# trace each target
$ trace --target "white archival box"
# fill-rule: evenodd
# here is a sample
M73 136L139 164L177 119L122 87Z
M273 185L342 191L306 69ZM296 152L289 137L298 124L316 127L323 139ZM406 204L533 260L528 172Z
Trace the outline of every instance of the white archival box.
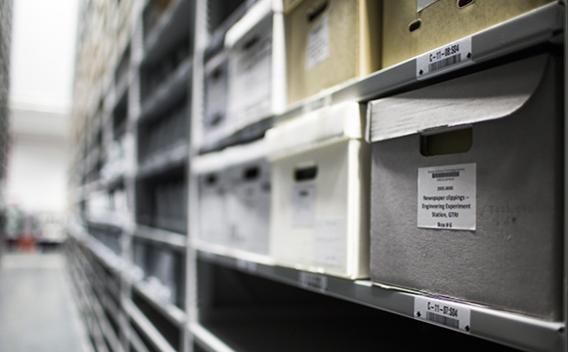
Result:
M230 28L225 38L225 46L229 49L228 70L228 105L227 109L228 123L227 132L232 133L283 111L286 103L284 29L284 22L282 13L278 11L279 7L271 0L262 0L251 7L245 16Z
M244 145L240 145L228 148L222 151L199 157L194 164L193 170L197 174L199 182L199 232L194 244L198 249L257 262L270 263L269 252L270 194L270 171L269 164L266 159L267 145L265 140L260 140Z
M367 277L368 270L368 195L369 169L367 164L368 146L362 139L364 117L357 102L349 102L319 109L275 127L267 132L267 140L270 144L272 169L272 197L271 252L277 264L304 270L351 278Z

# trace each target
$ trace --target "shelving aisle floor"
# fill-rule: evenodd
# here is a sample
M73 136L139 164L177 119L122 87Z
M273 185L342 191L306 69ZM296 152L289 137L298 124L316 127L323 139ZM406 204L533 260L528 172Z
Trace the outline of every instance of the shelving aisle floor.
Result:
M65 259L63 255L58 253L43 254L39 253L19 254L5 253L0 264L0 351L23 352L59 351L63 352L90 351L87 347L85 334L78 313L78 308L72 297L71 284L65 270Z

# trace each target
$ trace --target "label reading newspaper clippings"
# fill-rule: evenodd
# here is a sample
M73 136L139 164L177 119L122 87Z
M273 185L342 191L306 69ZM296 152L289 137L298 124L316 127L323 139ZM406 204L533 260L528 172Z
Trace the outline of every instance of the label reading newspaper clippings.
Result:
M292 224L296 227L313 227L315 222L316 187L315 182L298 182L294 187L292 196L293 198L292 202L293 206L292 213Z
M421 228L428 228L452 230L476 230L476 163L421 168L418 169L417 226Z
M467 332L470 332L470 309L462 305L447 301L421 296L416 296L414 300L414 317L421 320L425 320L436 324Z
M305 69L310 69L312 68L329 57L330 53L329 31L328 18L325 14L322 19L309 31L307 41Z
M419 79L435 74L444 72L466 64L472 61L472 53L471 36L431 51L416 58L416 77Z

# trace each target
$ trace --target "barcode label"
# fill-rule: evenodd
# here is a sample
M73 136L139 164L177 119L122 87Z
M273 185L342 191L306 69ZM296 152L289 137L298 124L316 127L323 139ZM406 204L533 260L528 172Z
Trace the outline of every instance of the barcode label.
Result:
M460 172L458 171L449 171L451 172L433 173L432 174L432 178L439 178L454 177L458 177L460 176Z
M461 60L461 54L457 54L446 58L440 61L434 62L428 65L428 71L431 72L439 70L443 68L460 62Z
M470 309L465 305L453 302L422 296L416 296L414 303L414 317L420 320L425 320L436 324L445 326L454 329L470 332L471 328L470 323Z
M322 292L326 291L327 287L327 277L318 274L306 272L299 272L299 282L302 287L316 290Z
M255 272L257 267L256 263L254 262L247 261L242 259L237 259L236 263L238 268L241 270L251 272Z
M451 327L457 329L459 329L459 320L451 318L441 315L430 312L426 312L426 319L436 323Z
M441 73L464 65L472 61L472 54L471 37L468 37L431 51L416 58L416 75L418 79L421 79L431 75Z

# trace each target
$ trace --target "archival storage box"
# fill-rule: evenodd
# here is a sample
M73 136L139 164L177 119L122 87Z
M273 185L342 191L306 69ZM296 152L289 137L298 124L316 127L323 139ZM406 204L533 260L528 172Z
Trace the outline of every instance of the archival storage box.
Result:
M508 20L553 1L551 0L410 0L399 1L385 0L383 10L382 63L383 67L388 67L475 33Z
M265 140L260 140L249 144L234 146L211 156L199 157L194 171L198 173L199 195L199 221L200 225L198 246L204 249L249 260L267 262L269 245L270 197L270 166L266 158L267 151Z
M380 68L380 59L381 1L377 0L294 0L288 1L284 0L286 42L286 64L288 87L288 103L293 103L318 93L323 90L361 76L374 72Z
M243 251L267 256L269 245L270 193L270 165L265 157L260 157L242 161L228 169L228 179L229 191L227 195L227 203L230 227L230 246ZM241 153L248 153L244 149Z
M553 320L561 318L563 255L563 107L562 70L559 58L548 54L541 54L490 68L395 96L377 100L369 103L370 137L372 144L371 190L371 278L377 282L449 297Z
M197 179L198 187L198 232L195 237L196 244L203 243L217 245L225 245L228 241L229 228L226 205L227 203L225 199L227 191L226 178L224 168L223 152L221 151L196 157L192 164L192 172Z
M212 57L205 63L204 72L204 111L203 120L200 125L201 129L201 136L199 136L201 146L207 146L218 142L227 135L228 124L227 119L228 76L227 57L227 52L222 50Z
M277 264L304 270L351 278L360 278L368 275L368 171L368 146L362 139L362 114L358 103L344 103L335 106L325 107L284 123L268 131L266 137L270 146L272 175L271 254Z
M147 286L155 295L160 301L168 302L174 304L179 304L180 302L177 298L181 295L178 291L182 288L178 285L181 275L181 262L178 254L172 249L160 246L152 248L152 266L150 269Z
M228 120L230 132L234 132L272 116L283 111L285 103L285 69L283 16L281 12L275 12L272 0L262 0L252 5L249 11L226 33L225 44L229 51L228 60Z

